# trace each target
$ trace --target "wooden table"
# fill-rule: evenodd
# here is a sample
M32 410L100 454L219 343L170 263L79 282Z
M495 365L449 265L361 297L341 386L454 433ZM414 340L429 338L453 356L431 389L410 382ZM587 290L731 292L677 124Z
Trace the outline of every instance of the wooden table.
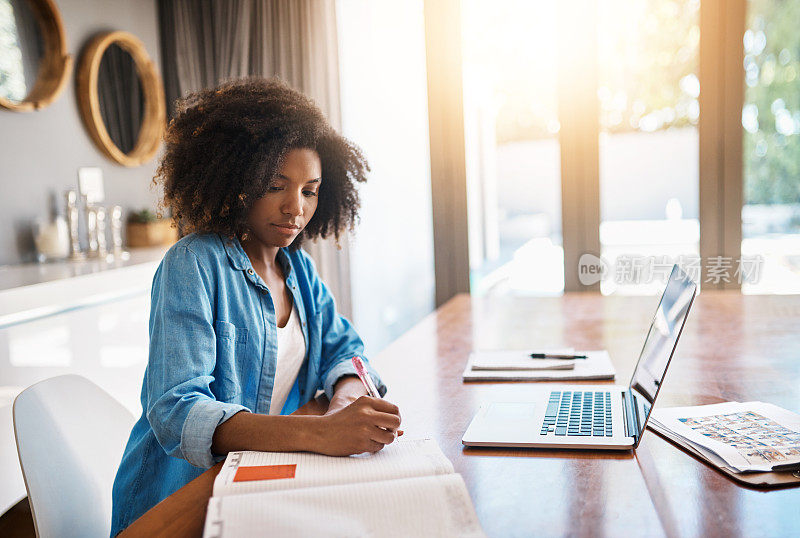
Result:
M484 298L456 297L422 321L372 360L390 388L386 397L400 405L406 436L434 438L465 480L484 528L490 536L797 536L800 532L800 488L763 491L742 487L648 430L636 452L608 452L464 448L459 440L482 400L524 398L530 383L462 383L461 374L469 351L477 349L571 346L580 349L608 349L617 372L616 384L628 384L658 297L604 297L594 294L570 294L552 298ZM704 291L695 302L659 398L658 406L693 405L729 401L763 400L800 413L800 296L743 296L736 292ZM200 536L205 508L217 470L213 468L141 517L124 535Z

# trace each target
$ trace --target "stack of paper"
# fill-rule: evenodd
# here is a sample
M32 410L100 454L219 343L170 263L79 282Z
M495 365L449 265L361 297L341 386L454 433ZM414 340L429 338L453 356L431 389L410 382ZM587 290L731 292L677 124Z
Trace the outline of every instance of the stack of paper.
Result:
M771 404L760 402L726 402L717 404L690 407L655 409L648 422L648 427L671 439L691 452L707 460L715 466L733 473L773 471L795 468L800 468L800 415L791 412Z
M204 532L204 538L228 538L256 536L311 536L315 538L329 536L439 536L484 537L483 532L463 480L433 440L397 440L377 453L339 458L307 453L235 452L229 454L214 484L213 495L209 502Z
M478 351L471 353L463 374L464 381L477 380L497 381L504 380L531 381L546 380L590 380L613 379L616 374L607 351L584 351L576 352L570 348L562 350L548 350L547 353L572 354L585 355L587 359L532 359L530 350L512 350Z

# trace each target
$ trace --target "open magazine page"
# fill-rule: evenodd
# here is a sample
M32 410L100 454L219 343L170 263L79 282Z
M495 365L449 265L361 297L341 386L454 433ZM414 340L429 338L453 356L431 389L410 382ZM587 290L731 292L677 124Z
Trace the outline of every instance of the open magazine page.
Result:
M761 402L728 402L710 405L678 408L656 409L652 415L659 425L700 447L716 454L735 472L755 471L771 471L774 467L800 463L800 416L773 405Z
M739 473L739 470L730 466L719 456L714 452L705 447L676 434L668 429L656 420L655 418L651 417L647 424L648 428L660 433L665 436L678 442L688 451L708 461L715 467L735 473Z

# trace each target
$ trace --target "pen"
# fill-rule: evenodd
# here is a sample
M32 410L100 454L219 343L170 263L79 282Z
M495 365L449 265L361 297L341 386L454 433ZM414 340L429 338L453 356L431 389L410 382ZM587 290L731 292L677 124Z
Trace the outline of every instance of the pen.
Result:
M565 360L580 359L587 359L587 355L565 354L536 353L531 353L530 357L534 359L561 359Z
M371 378L368 374L361 359L357 356L353 356L351 360L356 370L358 376L367 391L368 395L375 398L379 398L381 397Z
M375 398L381 398L381 397L371 378L367 372L362 360L357 356L353 356L351 360L356 370L358 376L367 391L368 395ZM394 431L395 436L403 436L404 431L398 429L395 433Z

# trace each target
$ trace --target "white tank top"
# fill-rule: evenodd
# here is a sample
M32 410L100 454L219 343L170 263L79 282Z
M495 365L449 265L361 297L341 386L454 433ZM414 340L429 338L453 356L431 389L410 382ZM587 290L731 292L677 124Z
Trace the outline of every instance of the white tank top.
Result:
M269 411L269 415L279 415L294 384L305 357L306 345L300 324L299 315L296 308L293 304L289 319L285 327L277 327L277 363L274 384Z

